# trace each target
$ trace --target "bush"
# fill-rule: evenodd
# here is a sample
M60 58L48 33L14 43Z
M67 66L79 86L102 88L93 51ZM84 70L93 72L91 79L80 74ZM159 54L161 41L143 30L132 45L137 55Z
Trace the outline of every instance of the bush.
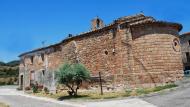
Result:
M77 96L77 91L81 85L83 80L84 81L85 81L89 79L90 78L90 74L88 70L81 64L77 63L78 64L72 64L66 63L62 65L57 73L56 77L58 77L58 81L60 84L64 84L65 85L69 88L68 93L71 97L72 95Z
M125 90L125 96L130 96L130 95L132 91L133 90Z
M13 79L11 78L9 78L8 82L5 84L9 85L13 85L14 83Z
M6 85L5 81L0 81L0 85Z
M32 89L33 93L37 93L38 91L38 87L34 85L33 84Z
M38 83L36 81L36 83L32 85L32 89L33 93L37 93L38 91Z
M44 87L44 91L47 95L49 93L49 89L46 87Z
M27 91L32 89L29 87L25 87L26 92Z

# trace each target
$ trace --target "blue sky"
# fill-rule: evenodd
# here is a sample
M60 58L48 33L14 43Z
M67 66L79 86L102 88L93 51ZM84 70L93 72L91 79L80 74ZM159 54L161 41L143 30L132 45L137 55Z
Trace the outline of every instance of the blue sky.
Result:
M143 11L145 15L149 15L154 17L158 20L162 20L181 23L184 27L181 33L190 31L190 6L189 8L190 0L0 0L0 61L10 61L18 58L17 56L22 53L42 46L42 41L46 41L46 45L52 44L60 41L66 37L69 33L76 34L86 31L90 30L90 20L98 15L99 17L103 19L106 24L111 23L115 19L122 16L134 15Z

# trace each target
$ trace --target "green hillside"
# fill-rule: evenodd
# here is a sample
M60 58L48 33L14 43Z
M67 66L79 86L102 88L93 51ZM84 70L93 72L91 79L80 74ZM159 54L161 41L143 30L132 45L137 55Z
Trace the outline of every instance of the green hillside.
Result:
M7 63L0 61L0 85L9 85L16 84L18 79L19 71L19 63L21 63L17 60L12 61Z

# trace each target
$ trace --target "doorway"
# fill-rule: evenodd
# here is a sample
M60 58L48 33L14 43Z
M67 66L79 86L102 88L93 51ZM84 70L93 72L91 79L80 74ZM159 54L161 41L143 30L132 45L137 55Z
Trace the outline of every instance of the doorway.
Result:
M20 78L20 87L23 91L23 75L21 75Z

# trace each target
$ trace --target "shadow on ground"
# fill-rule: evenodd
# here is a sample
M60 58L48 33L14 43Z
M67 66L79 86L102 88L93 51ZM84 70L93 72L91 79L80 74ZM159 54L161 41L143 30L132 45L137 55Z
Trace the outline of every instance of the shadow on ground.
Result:
M63 96L58 98L59 101L72 99L85 98L90 97L87 95L80 95L76 96Z

